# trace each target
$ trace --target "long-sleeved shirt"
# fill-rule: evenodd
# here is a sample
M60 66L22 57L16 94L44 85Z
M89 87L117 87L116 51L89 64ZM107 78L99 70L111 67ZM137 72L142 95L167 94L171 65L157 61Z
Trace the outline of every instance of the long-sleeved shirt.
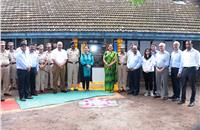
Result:
M90 77L91 75L91 68L87 67L87 65L91 65L91 67L94 63L94 58L92 54L93 53L90 53L86 54L82 54L80 60L81 64L83 65L83 69L84 77Z
M32 52L28 52L29 56L29 59L31 67L33 67L37 69L38 72L39 68L39 63L38 54L34 51Z
M180 50L176 50L178 51L174 51L171 53L170 66L170 67L179 68L180 68L181 63L182 51Z
M148 59L145 59L143 55L142 60L142 68L144 72L154 72L155 60L154 56L152 56Z
M17 69L28 70L26 69L30 67L30 63L27 51L23 52L21 49L15 54L16 62L16 67Z
M182 53L181 63L180 67L181 66L179 70L179 73L181 73L183 68L186 67L196 67L198 69L200 61L198 60L200 60L199 53L196 49L192 48L188 51L189 50L184 50Z
M127 54L128 57L127 62L127 68L130 69L137 69L141 67L142 63L142 58L140 53L138 50L136 54L134 54L132 50L129 50Z
M169 67L170 57L170 56L169 52L165 51L163 52L165 53L161 53L160 51L156 53L155 62L156 60L156 67L162 68L166 68Z

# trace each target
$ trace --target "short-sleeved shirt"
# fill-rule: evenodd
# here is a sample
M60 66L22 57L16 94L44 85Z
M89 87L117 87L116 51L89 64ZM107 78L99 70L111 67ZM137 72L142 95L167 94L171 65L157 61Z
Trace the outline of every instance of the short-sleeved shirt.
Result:
M1 65L6 65L10 64L9 58L10 59L11 58L9 52L6 50L3 52L0 51L0 52Z
M62 49L61 50L60 52L57 48L53 50L52 53L52 59L54 60L59 64L64 64L64 62L68 59L66 50Z
M76 62L79 61L80 54L79 53L79 49L77 49L75 48L74 50L70 48L70 49L67 50L68 61L72 62Z

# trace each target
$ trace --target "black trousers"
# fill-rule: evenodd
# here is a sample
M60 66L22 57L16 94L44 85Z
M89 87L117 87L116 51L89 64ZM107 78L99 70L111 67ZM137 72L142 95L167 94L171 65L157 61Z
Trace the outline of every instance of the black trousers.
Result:
M156 79L156 67L154 67L153 78L153 92L155 95L157 90Z
M33 94L36 92L36 75L37 71L36 67L32 67L30 71L30 79L29 77L30 81L29 79L30 83L30 93Z
M18 88L19 96L20 100L22 98L26 98L30 95L29 82L29 72L26 70L17 69L18 84Z
M153 89L153 84L154 72L149 72L147 73L143 72L143 75L145 83L145 87L147 91L152 91Z
M181 79L182 81L182 93L181 100L184 101L186 100L186 91L187 83L189 80L189 84L191 87L192 93L191 95L190 102L194 102L195 101L196 89L195 84L196 78L196 74L197 72L196 67L187 67L189 68L184 67L182 71Z
M82 83L83 89L85 89L85 85L86 85L86 89L89 90L90 77L83 77L83 79Z
M180 98L180 78L177 77L177 76L179 69L180 68L173 68L172 66L171 71L171 76L173 91L173 97L176 98Z
M135 69L137 70L129 71L129 84L130 90L133 94L138 95L139 94L140 86L140 69Z

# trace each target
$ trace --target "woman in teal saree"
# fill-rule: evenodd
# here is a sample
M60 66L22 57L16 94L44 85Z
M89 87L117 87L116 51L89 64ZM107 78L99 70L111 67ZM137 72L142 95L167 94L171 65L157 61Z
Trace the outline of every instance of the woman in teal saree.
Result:
M104 82L105 87L105 91L113 92L114 90L114 85L117 80L117 69L116 71L117 65L117 53L113 51L113 47L112 44L109 44L108 49L109 50L105 52L103 58L104 65L105 75L105 84Z

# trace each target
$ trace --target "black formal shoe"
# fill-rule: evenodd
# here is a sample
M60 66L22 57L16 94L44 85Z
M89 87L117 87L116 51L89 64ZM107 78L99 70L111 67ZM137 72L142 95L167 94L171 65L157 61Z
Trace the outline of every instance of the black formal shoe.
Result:
M132 91L128 91L127 94L133 94L133 92Z
M66 93L68 91L64 90L61 90L62 93Z
M165 100L168 100L168 97L164 97L161 99Z
M26 99L24 98L20 98L20 101L26 101Z
M155 96L153 97L155 98L161 98L161 96L157 95Z
M170 99L175 99L175 96L171 96L171 97L168 98Z
M190 102L188 105L188 107L192 107L196 104L194 102Z
M1 97L1 101L5 101L5 98L3 97Z
M75 90L74 88L74 91L78 91L77 87Z
M7 93L3 94L6 96L13 96L11 94Z
M32 96L28 96L28 97L25 98L27 99L33 99L33 97Z
M35 92L30 95L34 96L38 96L37 92Z
M182 101L182 100L177 103L180 105L181 105L185 103L185 101Z

